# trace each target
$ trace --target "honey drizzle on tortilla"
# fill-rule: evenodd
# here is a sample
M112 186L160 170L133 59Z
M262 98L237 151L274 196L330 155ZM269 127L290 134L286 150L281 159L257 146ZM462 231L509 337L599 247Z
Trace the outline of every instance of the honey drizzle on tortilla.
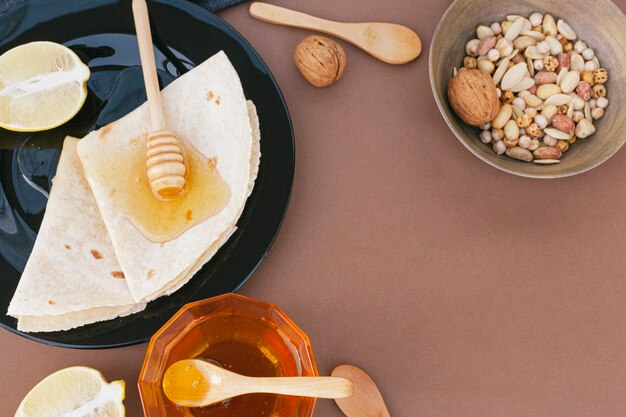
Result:
M99 164L96 168L99 187L104 187L112 201L115 210L124 214L137 229L150 241L162 243L175 239L195 225L220 212L227 204L231 195L230 188L220 175L214 158L207 158L191 146L186 146L184 150L187 158L186 187L178 197L166 200L157 199L152 192L146 173L144 153L125 152L105 147L106 157L98 158ZM134 140L146 140L145 135Z

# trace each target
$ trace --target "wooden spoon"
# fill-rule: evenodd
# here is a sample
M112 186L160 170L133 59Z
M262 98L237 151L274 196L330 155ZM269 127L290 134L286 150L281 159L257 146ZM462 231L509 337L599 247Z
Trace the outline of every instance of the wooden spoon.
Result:
M303 28L312 30L332 35L344 40L360 48L378 59L391 64L404 64L412 61L420 55L422 48L421 40L417 34L407 27L396 24L375 22L361 23L344 23L321 19L313 16L261 2L253 2L250 7L249 12L251 16L263 21L275 24Z
M334 400L345 415L349 417L390 417L389 412L381 395L373 380L362 370L352 365L341 365L334 369L331 375L335 377L341 377L351 380L354 384L354 391L353 396L346 398L338 398Z
M351 396L353 392L353 385L350 380L338 377L271 377L253 378L234 373L207 362L195 359L178 361L168 368L163 379L163 390L167 397L177 405L189 407L201 407L220 402L226 399L250 393L270 393L308 397L329 398L343 398Z
M148 12L145 0L133 0L132 7L135 24L144 80L147 95L152 131L147 137L146 165L148 177L153 194L160 199L169 199L177 197L184 190L186 182L186 168L183 151L180 142L173 133L167 130L161 100L161 95L158 83Z

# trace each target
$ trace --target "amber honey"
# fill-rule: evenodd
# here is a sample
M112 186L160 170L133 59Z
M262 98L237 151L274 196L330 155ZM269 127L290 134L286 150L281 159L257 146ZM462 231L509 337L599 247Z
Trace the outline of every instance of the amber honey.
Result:
M96 167L98 186L104 188L112 200L116 210L124 214L139 231L148 239L154 242L165 242L174 239L193 226L216 214L226 206L231 196L230 188L220 175L215 160L207 158L190 146L184 147L187 168L185 189L177 198L159 199L154 196L146 173L146 158L144 152L121 152L117 149L106 148L105 155L99 157L100 165ZM145 136L135 139L145 143Z
M252 394L233 398L222 403L202 408L191 408L179 407L169 401L163 390L163 378L167 369L179 360L200 358L243 375L254 376L318 376L309 341L305 334L276 306L235 294L225 294L209 299L187 304L151 339L139 379L139 388L145 417L312 417L315 398L286 396L267 394Z
M292 351L285 346L285 342L278 329L269 322L249 317L229 315L224 317L214 318L199 325L182 339L172 351L168 363L170 365L181 359L194 358L205 360L229 370L243 375L257 377L295 375L299 371ZM262 417L294 416L299 404L299 398L279 396L272 394L249 394L226 400L222 403L200 408L189 408L177 406L166 399L165 407L168 416L193 417Z

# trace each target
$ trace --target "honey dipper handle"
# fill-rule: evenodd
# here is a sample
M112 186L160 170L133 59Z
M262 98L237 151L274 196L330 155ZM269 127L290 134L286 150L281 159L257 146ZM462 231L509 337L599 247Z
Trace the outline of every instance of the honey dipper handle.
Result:
M140 56L150 115L152 128L152 131L166 130L166 127L156 69L147 5L145 0L132 0L132 7L138 42Z

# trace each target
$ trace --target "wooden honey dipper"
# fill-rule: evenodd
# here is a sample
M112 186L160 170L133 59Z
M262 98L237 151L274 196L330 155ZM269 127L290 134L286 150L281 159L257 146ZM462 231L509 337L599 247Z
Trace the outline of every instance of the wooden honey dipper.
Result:
M160 199L168 199L177 197L185 188L187 167L185 163L185 156L178 138L171 132L166 127L157 75L146 0L133 0L132 7L147 98L150 116L152 132L147 135L146 167L148 177L153 194Z

